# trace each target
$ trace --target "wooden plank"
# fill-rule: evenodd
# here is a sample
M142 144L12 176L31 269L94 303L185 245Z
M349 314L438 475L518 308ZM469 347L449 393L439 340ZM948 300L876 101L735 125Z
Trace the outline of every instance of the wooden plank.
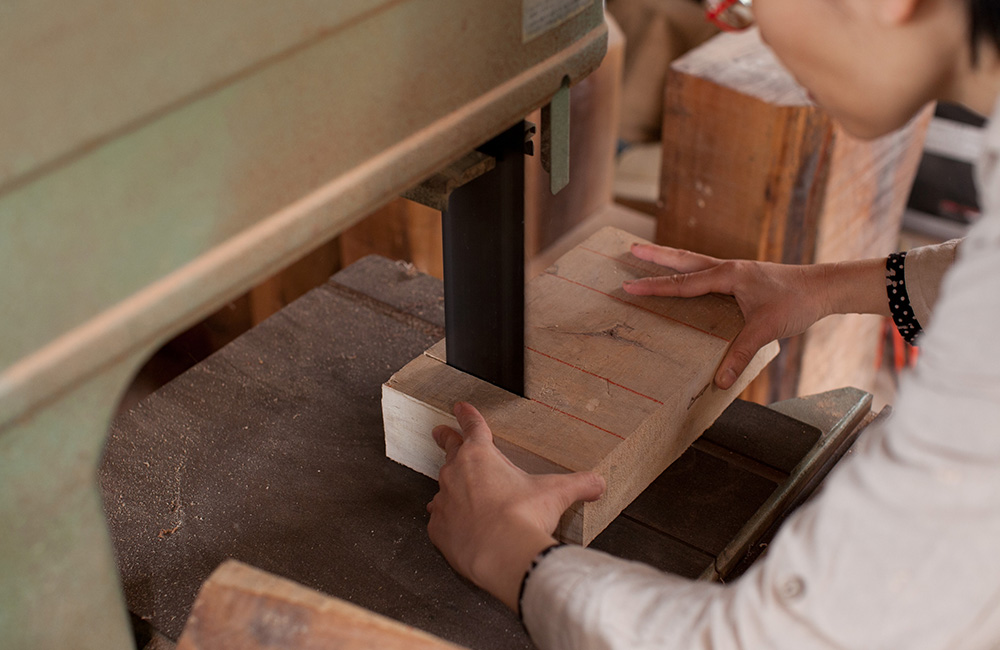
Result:
M657 242L721 257L798 264L837 261L884 255L893 249L930 115L930 110L897 133L867 143L854 139L810 102L806 94L752 31L720 35L673 63L668 79L663 130L662 202L657 231ZM791 339L783 347L781 356L753 386L746 398L765 403L848 384L869 388L874 375L873 355L879 323L854 316L823 321L814 333Z
M449 643L419 630L339 599L327 596L298 584L230 559L212 573L201 589L178 645L178 650L262 650L279 646L288 650L318 650L322 648L335 648L339 650L367 650L373 648L388 650L460 650L460 646Z
M629 244L643 240L622 231L605 227L529 284L526 314L525 398L520 398L448 366L440 343L406 366L382 387L387 456L434 478L444 457L428 435L433 425L456 424L450 410L456 400L470 401L482 411L493 429L498 446L528 472L598 471L607 479L608 491L600 501L573 506L563 518L558 533L565 540L587 544L602 530L713 422L751 378L778 352L776 343L759 352L739 385L720 392L711 380L718 363L743 323L733 299L714 295L691 300L632 297L621 289L622 281L664 272L662 268L630 259Z

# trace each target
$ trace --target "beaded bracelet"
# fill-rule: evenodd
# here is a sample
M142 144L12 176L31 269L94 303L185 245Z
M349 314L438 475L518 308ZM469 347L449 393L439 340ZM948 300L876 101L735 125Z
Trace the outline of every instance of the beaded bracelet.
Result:
M890 254L886 261L886 290L893 321L904 340L913 345L918 335L922 332L922 328L914 315L905 284L905 276L904 267L906 252Z

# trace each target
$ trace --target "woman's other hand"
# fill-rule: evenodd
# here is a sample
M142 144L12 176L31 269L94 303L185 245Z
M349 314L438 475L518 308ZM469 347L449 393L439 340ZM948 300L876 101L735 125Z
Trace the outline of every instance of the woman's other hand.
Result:
M453 409L462 431L445 426L434 428L434 440L446 453L446 461L439 474L439 491L427 507L431 515L428 527L429 536L455 570L482 588L492 593L516 611L521 579L537 554L555 542L552 535L563 512L576 501L595 501L605 490L604 478L594 473L546 475L529 475L510 462L494 445L492 434L482 415L471 404L459 403Z
M717 370L714 382L722 389L728 389L743 372L756 353L769 342L800 334L818 320L833 313L866 313L889 314L885 297L884 258L836 264L790 265L741 260L723 260L683 250L658 245L636 244L631 251L634 257L679 271L673 275L646 278L623 284L625 291L634 295L674 297L693 297L713 293L733 295L745 317L745 326L733 342Z

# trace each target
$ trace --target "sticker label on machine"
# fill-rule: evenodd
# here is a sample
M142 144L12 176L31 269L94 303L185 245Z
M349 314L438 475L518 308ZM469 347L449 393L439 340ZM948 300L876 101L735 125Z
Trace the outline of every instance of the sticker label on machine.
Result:
M522 28L523 41L526 42L562 24L582 11L594 1L592 0L523 0L522 9L523 13Z

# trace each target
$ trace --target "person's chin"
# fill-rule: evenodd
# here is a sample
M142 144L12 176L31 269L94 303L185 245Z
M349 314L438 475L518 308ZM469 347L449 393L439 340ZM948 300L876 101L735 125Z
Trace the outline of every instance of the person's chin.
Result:
M906 122L899 124L874 123L869 121L853 119L830 113L834 120L845 132L854 137L861 140L873 140L892 133L905 126Z

